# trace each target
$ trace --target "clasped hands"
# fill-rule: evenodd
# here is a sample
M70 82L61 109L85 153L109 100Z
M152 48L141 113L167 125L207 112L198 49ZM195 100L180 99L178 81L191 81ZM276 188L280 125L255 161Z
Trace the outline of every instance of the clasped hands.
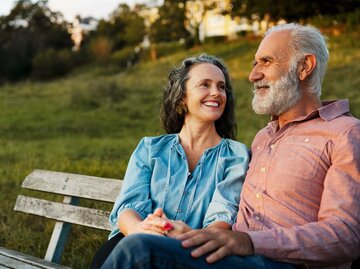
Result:
M212 263L217 261L229 255L238 255L240 256L253 255L253 244L248 234L242 232L232 231L210 226L205 229L193 229L183 222L181 221L172 221L167 218L162 209L158 208L141 223L142 228L149 231L151 233L155 233L161 235L165 235L180 240L183 247L188 248L194 248L190 254L195 258L205 255L209 255L205 258L207 262Z

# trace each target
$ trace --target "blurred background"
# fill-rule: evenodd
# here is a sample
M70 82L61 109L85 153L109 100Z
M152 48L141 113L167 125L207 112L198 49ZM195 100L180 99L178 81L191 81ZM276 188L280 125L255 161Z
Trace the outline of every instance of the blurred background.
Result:
M348 98L353 115L360 117L360 93L358 87L360 83L360 49L359 44L360 26L360 0L323 1L256 0L150 1L82 1L78 0L60 1L1 0L0 7L0 245L40 257L44 256L54 222L12 211L16 198L21 191L21 182L34 168L116 178L123 177L129 157L141 137L157 135L163 133L159 118L159 110L162 92L170 69L185 57L205 52L222 57L230 70L236 95L236 116L238 128L237 139L249 147L256 132L267 123L269 117L256 115L251 108L252 91L247 77L251 69L251 63L262 35L272 25L288 22L315 25L326 35L330 52L330 60L323 87L322 99L327 100ZM87 268L95 251L107 239L107 232L73 226L61 263L75 268ZM105 209L111 209L112 205L100 204Z

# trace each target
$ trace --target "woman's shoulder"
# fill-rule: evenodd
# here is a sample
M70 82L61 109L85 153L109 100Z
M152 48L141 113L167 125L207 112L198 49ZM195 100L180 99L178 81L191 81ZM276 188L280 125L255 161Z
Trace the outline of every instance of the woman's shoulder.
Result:
M154 147L163 147L168 144L172 144L177 141L178 141L178 135L176 134L162 134L164 135L154 136L148 136L143 138L142 141L143 143L149 147L153 148Z

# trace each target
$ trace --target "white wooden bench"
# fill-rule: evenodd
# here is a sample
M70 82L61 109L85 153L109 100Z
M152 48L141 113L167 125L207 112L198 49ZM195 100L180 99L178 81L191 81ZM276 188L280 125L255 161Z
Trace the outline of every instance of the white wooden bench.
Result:
M22 187L26 189L56 194L64 196L63 201L59 202L41 199L29 196L18 195L15 205L14 210L56 220L56 222L44 259L35 258L25 254L3 248L0 248L0 269L5 268L68 268L58 264L60 261L70 230L71 224L75 224L105 230L110 231L111 229L108 219L110 212L94 208L79 206L79 199L83 198L105 202L114 203L122 185L122 180L97 177L75 174L42 170L35 170L23 180Z

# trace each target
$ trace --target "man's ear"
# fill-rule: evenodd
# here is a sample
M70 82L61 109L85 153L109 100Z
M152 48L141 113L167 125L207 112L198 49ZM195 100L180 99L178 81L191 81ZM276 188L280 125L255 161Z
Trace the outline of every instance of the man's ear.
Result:
M305 57L300 63L300 70L299 79L303 81L304 80L311 74L316 65L316 56L311 54L306 56Z

